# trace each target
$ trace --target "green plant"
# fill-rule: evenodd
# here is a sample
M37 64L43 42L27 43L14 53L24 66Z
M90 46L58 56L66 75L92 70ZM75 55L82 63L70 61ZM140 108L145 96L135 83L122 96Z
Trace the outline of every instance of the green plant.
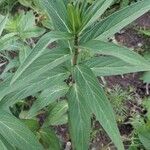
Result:
M29 149L34 150L40 150L45 148L60 149L59 143L53 131L43 126L38 129L36 133L40 143L38 141L35 135L20 121L11 114L8 108L20 100L39 92L40 95L34 103L26 116L26 119L31 119L38 114L39 111L61 97L66 97L68 104L68 118L70 134L73 147L73 149L80 150L87 150L89 145L91 126L91 118L94 113L96 118L100 123L114 143L118 150L122 150L124 149L114 116L112 108L105 94L96 77L97 76L103 76L123 74L133 72L150 70L149 62L136 53L126 48L114 44L106 41L108 38L149 10L150 6L149 0L143 0L113 14L106 18L101 19L101 15L111 6L113 0L95 0L92 4L87 1L80 2L79 0L70 2L65 0L40 0L39 3L41 8L46 11L52 21L54 26L54 30L43 35L27 55L20 65L19 68L6 79L1 82L0 87L0 145L5 149L9 149L8 145L23 150ZM85 52L88 53L88 60L79 59ZM56 41L55 48L51 49L47 48L49 44ZM4 27L4 21L0 23L1 31ZM95 58L96 54L101 54L96 57ZM26 39L27 37L22 36Z
M3 18L5 19L4 22L5 26L4 27L6 34L0 37L0 50L1 54L8 62L9 63L1 75L0 74L1 79L7 78L7 74L8 75L12 72L11 70L18 67L24 60L26 56L30 53L32 45L33 46L34 46L34 42L31 43L31 41L29 44L28 40L32 40L31 37L34 38L38 37L44 34L45 30L45 29L42 28L37 26L35 21L35 17L32 11L30 11L26 13L23 11L18 14L18 13L14 16L9 16L9 18L7 17L1 16L2 20ZM16 51L19 50L19 57L11 58L9 52ZM31 48L30 46L31 44Z
M128 110L127 103L127 101L132 100L133 96L132 98L130 91L128 90L121 89L123 88L118 85L115 86L111 89L108 89L108 93L107 95L108 99L109 99L114 111L116 116L116 120L119 122L123 122L126 119Z

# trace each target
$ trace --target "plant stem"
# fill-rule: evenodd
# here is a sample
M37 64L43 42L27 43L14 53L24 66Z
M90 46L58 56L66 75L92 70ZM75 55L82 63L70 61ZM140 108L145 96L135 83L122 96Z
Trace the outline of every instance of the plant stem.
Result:
M73 65L75 66L77 63L78 56L79 52L78 45L79 44L78 40L78 36L76 34L75 37L74 42L75 50L73 58Z

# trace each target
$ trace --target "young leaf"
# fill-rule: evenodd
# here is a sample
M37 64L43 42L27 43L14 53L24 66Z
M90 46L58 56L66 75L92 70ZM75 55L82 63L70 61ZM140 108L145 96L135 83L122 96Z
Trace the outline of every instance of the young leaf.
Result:
M141 56L133 51L127 48L119 46L115 44L109 42L105 42L97 40L92 40L86 43L81 45L81 48L85 48L90 50L95 53L106 55L113 56L118 58L130 64L135 65L143 66L147 67L149 66L149 62Z
M69 108L69 126L70 130L71 138L73 145L74 149L79 150L87 150L89 146L90 134L90 124L91 126L90 117L91 117L89 111L89 107L88 109L86 99L84 99L82 94L80 93L80 89L78 88L76 84L74 85L73 85L67 95Z
M85 12L84 16L83 15L84 19L83 20L83 27L82 31L86 28L91 25L96 21L97 21L97 20L105 11L108 7L112 4L113 0L108 0L110 1L106 0L97 0L93 2L92 6L88 8L89 9ZM84 18L85 15L86 17L85 16Z
M20 149L21 150L31 149L34 150L43 150L42 146L40 144L37 140L35 136L23 123L18 120L13 116L3 111L0 111L0 132L3 137L13 145L14 145Z
M33 11L28 11L25 15L25 12L22 12L18 14L17 15L10 18L6 26L6 30L10 31L8 32L13 32L17 33L17 34L20 38L25 39L33 37L38 37L42 35L43 33L44 35L45 29L43 28L39 28L41 27L36 26L35 19L35 14L34 16Z
M11 84L13 83L26 71L33 63L43 52L45 49L49 44L49 43L53 42L57 40L63 39L65 40L71 38L71 36L65 33L59 32L50 32L46 34L45 34L38 42L34 48L33 48L31 52L26 59L20 66L16 72L11 82Z
M120 75L130 73L150 70L150 67L149 66L145 67L141 65L132 65L123 61L120 59L110 56L102 56L98 57L95 57L91 59L84 63L89 67L90 67L97 77L98 76L103 76Z
M17 43L15 43L18 38L19 37L15 37L16 33L9 33L5 35L0 38L0 51L13 49L17 47Z
M89 109L90 109L91 113L93 113L96 115L96 119L100 122L102 126L105 130L116 146L119 150L124 150L124 149L119 132L117 126L112 108L107 98L104 93L103 89L100 86L96 77L90 69L85 66L76 66L74 73L75 82L79 88L80 92L82 92L83 96L83 97L86 101L85 102ZM82 99L81 98L79 102L81 103ZM85 108L82 109L86 110ZM77 113L76 114L77 116ZM75 114L74 115L75 117ZM75 124L74 125L75 127Z
M149 0L142 0L127 7L111 15L105 19L88 28L87 29L83 34L81 40L79 41L83 42L87 41L91 39L105 40L106 39L122 29L123 28L135 20L139 17L143 15L145 13L150 10L150 4Z

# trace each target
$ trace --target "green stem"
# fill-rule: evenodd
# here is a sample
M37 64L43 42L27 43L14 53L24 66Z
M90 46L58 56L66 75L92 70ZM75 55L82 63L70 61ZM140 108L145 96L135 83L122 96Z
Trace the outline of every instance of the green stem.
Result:
M77 63L78 56L79 52L78 45L79 44L78 40L78 36L76 34L75 37L74 42L75 50L73 58L73 65L75 66Z

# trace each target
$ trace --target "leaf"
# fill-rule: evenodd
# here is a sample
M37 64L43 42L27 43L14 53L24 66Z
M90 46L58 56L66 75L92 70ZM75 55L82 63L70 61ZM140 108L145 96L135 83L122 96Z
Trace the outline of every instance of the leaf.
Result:
M54 71L53 69L53 72L48 72L44 74L43 74L36 79L31 82L27 85L25 85L25 86L21 84L21 87L19 83L19 85L14 85L14 87L10 87L7 88L7 84L9 85L10 81L8 80L6 83L6 81L2 84L1 84L0 88L5 88L5 91L1 90L0 95L2 96L3 94L6 95L0 102L0 108L3 109L1 108L5 109L11 106L22 99L26 98L26 97L34 94L38 92L48 88L53 87L57 84L61 83L62 85L62 81L66 79L67 73L62 70L63 71ZM59 70L58 67L57 69ZM16 91L15 89L16 87Z
M9 62L5 68L0 76L1 79L7 78L7 76L12 72L8 72L10 71L14 68L18 67L19 66L19 62L17 58L13 58L15 59L10 59Z
M69 51L65 49L61 48L55 48L50 51L49 49L42 55L31 64L21 76L18 80L18 82L16 82L16 85L19 84L19 85L24 84L28 84L34 80L40 76L38 75L41 75L53 69L59 65L66 61L70 58ZM13 85L11 86L15 86L15 84ZM51 75L50 73L49 75Z
M45 81L51 78L56 72L56 70L54 73L49 71L51 70L55 67L62 63L70 58L68 50L64 49L57 48L51 50L47 49L43 52L44 54L39 57L22 75L19 79L18 81L11 85L10 86L10 81L11 79L5 83L6 82L0 84L0 100L5 96L8 94L17 90L21 90L20 91L18 94L22 93L24 89L26 86L30 86L31 88L31 84L35 83L36 87L34 87L34 89L38 90L38 87L44 87L43 84L45 85L45 84L47 85ZM41 84L44 76L46 80L44 80L42 86ZM61 71L62 69L58 69L58 71L60 70ZM31 89L30 94L31 92L31 91L35 91ZM65 69L63 69L63 71L65 71ZM57 72L58 73L60 72ZM39 81L41 82L38 82Z
M146 60L141 56L135 52L125 47L122 47L109 42L105 42L96 40L92 40L86 43L81 45L80 47L83 48L91 50L92 52L104 55L107 55L116 57L130 64L135 65L148 67L149 66L149 62Z
M68 32L70 32L70 30L67 23L67 10L65 4L63 0L59 1L61 0L58 1L54 0L46 0L44 1L40 1L41 6L42 4L43 10L45 10L49 16L49 18L51 18L55 27L61 31Z
M74 73L75 82L79 88L80 92L83 94L83 98L86 100L85 102L89 109L90 109L91 113L93 113L96 115L96 119L100 122L102 126L105 130L116 146L119 150L124 150L120 135L118 130L114 114L111 106L103 90L100 86L97 79L91 70L87 67L83 65L81 66L76 66ZM84 107L83 109L86 111L86 110ZM75 105L74 108L76 108ZM78 122L77 120L76 122ZM80 101L81 103L81 100ZM75 117L75 114L74 115ZM73 115L72 116L73 118Z
M39 36L44 34L45 33L45 29L43 29L39 27L33 27L35 28L31 28L26 31L25 31L19 35L22 37L20 38L24 39L31 38L32 36L32 38L36 37L40 37Z
M101 56L99 57L94 57L86 62L84 63L89 67L90 67L93 72L94 72L96 76L103 76L120 75L130 73L144 71L150 70L150 66L144 67L141 65L132 65L123 61L120 59L110 56Z
M75 6L69 3L67 6L68 18L70 26L71 29L74 34L77 32L78 32L79 29L81 25L81 19L80 12L78 8L75 8Z
M139 133L139 138L142 143L146 149L146 150L150 150L150 138L149 131L147 132L143 131L145 132L142 132L140 135Z
M59 49L54 49L54 51L52 50L46 53L33 62L20 77L18 81L18 83L16 81L16 84L21 84L19 85L24 84L28 84L33 80L39 77L39 75L41 75L53 69L59 65L69 60L70 58L69 51L65 49L61 49L57 48ZM15 84L14 85L15 87Z
M37 120L29 119L22 119L21 121L34 133L35 133L39 130L40 126L38 121Z
M12 85L27 69L32 65L35 60L37 60L38 57L42 54L45 49L49 44L49 43L53 42L57 40L63 39L66 40L64 39L69 39L70 37L71 36L65 33L59 32L50 32L46 34L45 34L38 42L34 48L33 48L31 52L26 59L20 66L16 72L11 82Z
M33 133L21 122L17 119L11 115L3 111L0 111L0 132L3 137L13 145L14 145L20 149L21 150L31 149L34 150L41 150L43 149L39 142L37 140Z
M19 48L19 60L21 65L30 53L31 52L31 48L27 45L21 45Z
M68 112L68 105L67 101L63 100L64 101L60 101L52 105L53 108L50 110L47 118L43 126L45 127L46 126L53 125L51 126L58 125L62 125L67 123L68 119L67 110Z
M150 71L146 72L143 74L141 79L145 82L143 83L150 83Z
M92 6L88 8L88 10L84 13L83 18L84 16L83 21L83 27L82 31L86 28L91 25L96 21L99 19L99 18L112 3L114 1L112 0L107 1L109 0L97 0L93 2ZM84 17L85 16L87 17Z
M87 150L89 146L90 136L90 124L91 126L90 117L91 117L89 113L89 108L88 110L86 99L84 99L82 94L80 93L80 89L78 88L76 84L74 84L69 91L67 95L69 108L69 123L71 139L73 144L73 148L77 150Z
M60 145L59 140L52 128L41 128L39 132L40 136L41 140L40 138L42 144L44 145L45 149L52 150L60 150L61 149Z
M8 22L6 28L9 32L13 32L17 33L20 38L25 39L33 37L38 37L42 35L43 33L44 35L45 29L43 28L41 28L37 26L36 25L35 19L36 19L33 13L33 11L29 11L25 13L24 11L20 13L15 16L11 17Z
M1 15L0 16L0 36L1 36L3 29L4 29L8 19L8 16L5 16L5 17Z
M9 33L5 35L0 38L0 51L14 49L17 47L16 39L17 41L18 37L15 37L16 33Z
M41 8L39 1L41 0L17 0L21 3L20 4L26 7L30 7L31 8L35 11L38 12L43 10ZM42 12L40 12L40 13L41 13Z
M137 128L136 129L137 132L140 140L146 149L146 150L150 150L150 129L149 122L146 124L142 124Z
M145 13L150 10L150 4L149 0L142 0L142 1L135 3L117 12L116 12L108 17L97 23L95 24L97 25L92 25L91 27L87 28L88 29L84 32L80 41L83 42L87 41L91 39L104 40L113 35L117 32L118 32L123 28L135 20L139 17L143 15Z
M4 80L2 81L0 81L0 100L8 93L10 81L11 81L12 75L10 76Z
M55 86L51 86L49 89L45 89L40 95L36 101L34 103L29 112L27 116L27 118L31 118L37 115L38 111L42 109L47 106L53 102L57 99L65 95L68 90L68 86L65 85L65 83L63 84L58 84L58 85L56 84Z

